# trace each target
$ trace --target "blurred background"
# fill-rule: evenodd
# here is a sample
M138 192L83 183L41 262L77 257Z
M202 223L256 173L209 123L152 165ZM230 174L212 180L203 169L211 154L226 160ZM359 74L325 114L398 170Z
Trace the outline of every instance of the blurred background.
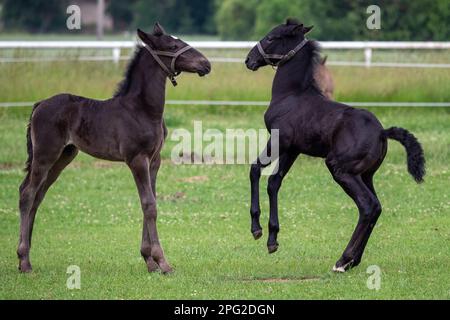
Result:
M68 35L65 23L67 17L66 8L73 3L81 8L82 28L74 33L86 36L95 35L98 18L97 9L101 7L102 24L105 34L131 36L137 27L149 29L157 19L169 32L185 35L207 36L211 38L226 40L248 40L260 38L272 27L290 16L299 18L307 24L315 25L314 37L320 40L360 40L443 41L449 39L450 2L446 0L399 0L385 1L363 0L164 0L131 0L127 1L113 0L0 0L0 29L3 37L10 35L10 37L29 34L57 34ZM365 10L360 10L372 4L379 5L382 10L382 31L374 32L364 27L367 16Z

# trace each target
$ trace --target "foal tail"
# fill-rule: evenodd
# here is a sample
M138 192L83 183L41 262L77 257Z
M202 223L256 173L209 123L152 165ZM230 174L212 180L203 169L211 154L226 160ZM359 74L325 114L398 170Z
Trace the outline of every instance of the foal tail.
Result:
M31 119L34 112L40 103L41 102L36 102L38 103L35 103L32 110L27 128L27 132L26 136L27 142L27 150L28 156L24 170L25 172L29 173L31 169L31 165L33 160L33 148L31 136Z
M24 170L27 174L25 178L19 188L20 194L28 182L30 174L32 162L33 160L33 148L31 136L31 119L33 114L35 110L41 102L38 102L33 105L32 112L31 111L29 122L27 128L27 132L26 136L27 142L27 148L28 158L27 158Z
M385 137L398 141L405 147L407 154L407 163L408 171L413 177L418 184L424 181L423 178L425 174L425 161L423 149L421 145L415 136L406 130L402 128L392 127L383 131Z

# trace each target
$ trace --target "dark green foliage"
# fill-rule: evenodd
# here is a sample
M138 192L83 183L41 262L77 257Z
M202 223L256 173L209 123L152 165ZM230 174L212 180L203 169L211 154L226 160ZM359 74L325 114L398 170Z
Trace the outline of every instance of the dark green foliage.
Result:
M320 40L349 40L448 41L450 37L450 0L387 0L383 1L369 0L163 0L132 0L128 1L110 0L106 11L114 18L115 31L130 30L137 27L148 29L152 27L155 21L162 23L169 32L180 34L218 34L222 39L233 40L258 39L276 25L284 22L287 17L296 17L306 24L315 26L313 37ZM0 22L6 31L55 32L64 30L66 17L65 8L70 4L70 0L0 0L2 17ZM369 30L366 26L366 21L369 16L366 12L367 7L374 4L381 8L381 30Z
M264 35L274 26L283 22L288 17L297 17L307 25L314 24L314 38L322 40L387 40L410 41L425 41L429 40L442 41L448 41L450 37L450 1L446 0L397 0L385 1L363 0L261 0L257 1L239 0L225 0L220 2L217 13L218 17L227 17L217 20L217 27L220 35L223 39L236 38L250 38L257 39ZM366 26L366 21L369 16L366 12L367 6L377 4L381 9L381 30L369 30Z
M135 14L134 25L144 28L148 28L152 27L155 21L159 21L165 28L169 32L181 32L186 34L199 33L214 33L215 27L213 23L214 15L214 1L210 0L167 0L163 1L157 0L137 0L133 7Z
M5 29L12 30L24 30L28 32L38 32L59 31L66 27L65 21L66 17L65 8L66 10L65 2L60 0L3 0L1 3L2 7L3 5L1 18L4 24Z
M227 1L222 1L218 9L216 16L217 29L222 39L229 40L233 39L238 40L248 39L251 38L254 32L254 28L256 17L255 7L258 2L257 0L248 0L244 1L240 0L225 0Z
M127 1L111 1L106 11L113 17L114 22L114 26L116 30L126 30L132 24L134 17L134 13L133 6L136 2L136 0L131 0Z

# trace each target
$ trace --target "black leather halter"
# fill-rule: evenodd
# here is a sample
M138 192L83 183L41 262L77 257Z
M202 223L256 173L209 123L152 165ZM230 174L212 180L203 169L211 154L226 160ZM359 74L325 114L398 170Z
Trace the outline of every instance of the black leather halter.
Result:
M309 40L305 38L303 41L298 44L295 48L291 50L286 54L283 55L279 54L266 54L260 42L257 43L257 47L259 52L264 59L267 64L275 67L283 64L290 60L299 51L305 46L308 41ZM271 61L271 59L278 60L275 62Z
M153 57L160 66L167 74L173 86L177 86L176 78L181 72L176 70L175 68L175 64L176 60L180 55L189 50L193 48L192 47L188 45L182 48L175 52L164 51L154 50L147 45L145 45L145 47ZM170 57L172 58L170 66L170 69L167 67L159 57L159 56L163 56Z

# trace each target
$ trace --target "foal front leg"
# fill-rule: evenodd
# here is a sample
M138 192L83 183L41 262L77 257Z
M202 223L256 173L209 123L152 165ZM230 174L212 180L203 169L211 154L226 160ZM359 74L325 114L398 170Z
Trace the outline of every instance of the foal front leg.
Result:
M275 171L269 178L267 192L268 190L270 208L269 229L269 235L267 245L269 253L273 253L277 251L279 245L277 241L277 235L279 231L278 210L278 192L281 186L283 180L286 175L295 161L299 153L286 152L280 156L279 161L278 169L275 169Z
M167 273L172 272L172 269L166 260L161 246L159 241L156 224L157 213L156 204L156 199L152 189L148 157L143 155L138 155L128 164L133 174L139 194L144 217L143 238L143 248L145 248L145 244L149 243L149 260L151 258L159 267L163 273ZM148 233L148 238L145 237ZM148 232L146 232L145 227Z
M159 267L155 260L151 257L151 247L150 242L149 231L146 223L143 223L142 237L141 250L141 254L145 261L147 265L149 272L153 272L158 271ZM149 165L151 183L152 191L156 200L156 180L158 171L160 167L161 159L160 155L158 153L151 162L150 167Z
M261 209L260 211L259 192L259 184L261 173L262 167L258 157L255 163L251 165L250 173L251 191L251 205L250 209L251 223L251 232L255 240L259 239L262 235L262 228L260 224L260 217Z
M265 149L262 153L251 166L250 172L251 194L251 205L250 209L251 223L251 231L253 236L255 240L260 239L263 233L260 223L260 217L261 209L260 211L259 192L259 183L261 175L261 172L263 168L270 165L271 161L265 161L263 164L261 161L262 158L266 158L270 157L271 140L269 140Z

